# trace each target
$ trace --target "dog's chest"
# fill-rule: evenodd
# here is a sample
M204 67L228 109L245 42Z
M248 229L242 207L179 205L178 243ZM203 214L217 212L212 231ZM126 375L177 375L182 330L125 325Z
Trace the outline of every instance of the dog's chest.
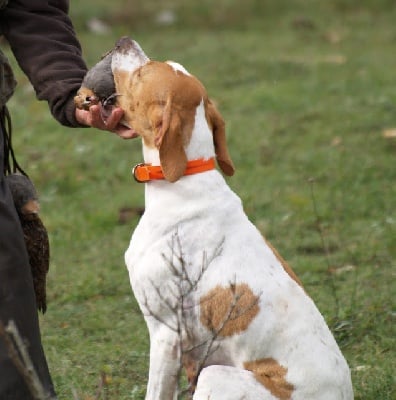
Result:
M182 306L189 319L196 320L200 310L200 304L217 287L223 288L214 294L217 302L234 301L241 293L233 294L228 290L232 284L243 290L243 296L251 298L253 308L255 300L266 304L268 313L282 312L283 302L275 300L274 292L289 291L290 280L256 228L249 222L240 205L231 212L226 207L215 209L211 208L209 212L190 213L188 218L182 218L176 223L170 223L169 218L162 218L155 212L151 213L146 211L134 233L129 247L126 253L126 260L134 293L141 306L148 305L150 309L145 311L170 315L170 310Z

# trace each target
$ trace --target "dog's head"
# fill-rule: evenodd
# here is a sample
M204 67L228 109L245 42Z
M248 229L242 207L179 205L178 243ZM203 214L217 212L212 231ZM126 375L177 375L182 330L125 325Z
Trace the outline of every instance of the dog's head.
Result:
M117 43L112 60L112 68L117 94L118 105L124 110L126 123L134 129L141 136L146 147L158 150L160 162L166 179L173 182L179 179L185 171L187 162L187 149L191 141L195 126L203 121L197 121L199 107L203 108L202 116L205 120L206 128L211 131L211 145L214 149L219 166L226 175L233 175L234 167L226 146L225 125L223 119L213 103L208 97L204 86L180 65L172 62L165 62L150 61L137 43L128 38L123 38Z

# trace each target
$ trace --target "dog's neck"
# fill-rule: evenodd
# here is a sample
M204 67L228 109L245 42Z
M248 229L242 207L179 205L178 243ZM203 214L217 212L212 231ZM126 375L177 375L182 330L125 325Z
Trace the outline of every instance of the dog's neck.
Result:
M215 151L213 141L213 135L206 118L203 100L196 110L194 126L190 140L185 149L188 161L199 159L208 159L215 156ZM157 148L149 147L143 144L143 150L144 162L153 165L160 165L159 152Z
M225 181L220 172L216 170L211 170L193 175L183 176L177 181L173 183L163 180L155 180L146 183L145 195L146 201L146 208L160 204L167 204L167 210L177 205L179 209L181 204L187 204L191 201L195 203L194 199L201 198L207 193L213 193L219 190L229 190L228 186ZM213 141L213 135L205 116L205 111L203 101L197 108L195 118L195 122L190 141L185 149L188 161L200 159L208 159L216 156ZM154 165L160 165L159 150L157 149L143 145L144 162Z
M178 181L171 183L164 179L160 180L155 180L145 183L145 214L155 215L163 213L165 209L167 214L172 216L175 222L191 217L191 213L195 215L201 208L216 207L220 208L224 206L224 199L226 198L228 202L235 202L240 203L239 199L232 191L219 171L215 169L192 175L182 176Z

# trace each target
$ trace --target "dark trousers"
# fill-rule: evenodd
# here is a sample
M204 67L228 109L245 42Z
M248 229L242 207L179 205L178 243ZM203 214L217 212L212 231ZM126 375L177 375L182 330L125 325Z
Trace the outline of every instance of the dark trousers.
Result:
M14 321L25 343L37 373L45 389L55 398L54 390L41 342L38 318L35 301L31 271L22 231L10 192L4 178L3 171L4 156L3 151L3 133L0 128L0 319L5 327L10 320ZM4 342L0 336L0 400L28 400L32 398L24 381L9 357Z

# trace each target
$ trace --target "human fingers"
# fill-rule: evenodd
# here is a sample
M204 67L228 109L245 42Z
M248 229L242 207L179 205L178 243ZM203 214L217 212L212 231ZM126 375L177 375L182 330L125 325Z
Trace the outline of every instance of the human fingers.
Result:
M76 108L75 113L76 119L80 124L105 130L106 129L106 125L101 115L100 106L94 105L87 110Z

